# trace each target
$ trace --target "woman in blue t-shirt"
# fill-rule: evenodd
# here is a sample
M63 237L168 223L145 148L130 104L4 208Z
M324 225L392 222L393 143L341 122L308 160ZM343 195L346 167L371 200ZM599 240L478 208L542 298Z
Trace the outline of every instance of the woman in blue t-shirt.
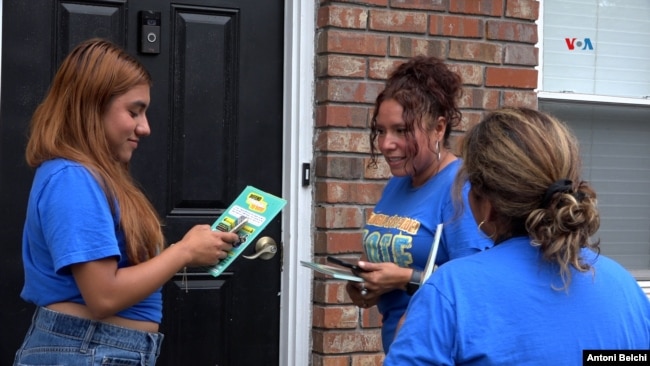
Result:
M387 80L385 89L378 95L371 124L371 164L376 166L379 153L383 157L393 176L388 182L380 199L367 219L363 234L363 245L366 261L360 261L358 265L365 271L359 274L364 279L363 283L349 282L346 288L355 305L366 308L376 304L382 316L382 340L384 352L388 352L399 321L405 311L412 294L420 283L421 274L429 256L438 223L444 225L435 264L441 265L450 260L479 252L492 246L491 240L479 232L470 213L458 216L452 201L452 184L461 162L450 150L449 137L453 128L459 125L461 117L457 102L462 86L461 78L440 60L430 57L415 57L397 67Z
M112 43L97 38L80 43L63 61L44 100L33 114L26 154L27 163L36 170L29 198L23 237L23 255L25 283L20 297L38 307L21 348L16 352L15 365L80 365L121 364L155 365L163 335L158 330L162 315L161 287L185 266L213 265L223 259L238 239L237 234L212 231L209 225L196 225L176 244L166 249L159 218L153 207L131 178L128 164L141 139L151 134L146 112L150 102L151 76L137 60Z
M418 291L409 304L405 319L385 360L385 365L574 365L589 364L589 357L602 357L615 362L622 353L646 364L650 344L650 302L629 272L610 258L599 254L599 242L591 239L599 228L600 219L596 204L596 194L590 185L581 179L581 164L578 143L567 127L556 119L534 110L508 108L493 112L466 134L462 152L464 164L459 173L457 183L458 189L467 178L472 184L469 200L472 212L482 231L495 239L495 246L488 251L453 261L440 268Z

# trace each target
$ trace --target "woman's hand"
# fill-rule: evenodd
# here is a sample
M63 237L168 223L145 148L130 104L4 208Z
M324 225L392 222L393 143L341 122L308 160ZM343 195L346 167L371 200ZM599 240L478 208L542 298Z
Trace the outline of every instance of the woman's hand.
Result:
M412 272L412 268L403 268L391 262L376 263L364 261L359 261L358 266L364 270L357 273L358 276L363 278L365 287L369 293L375 293L378 295L397 289L405 290L406 286L410 279Z
M379 294L370 292L366 289L364 284L359 282L349 281L346 285L346 290L352 301L354 305L364 308L368 308L377 304L379 298Z
M359 261L358 265L363 271L355 272L358 276L364 279L364 282L348 282L346 286L346 291L355 305L365 308L376 305L380 296L384 293L397 289L404 290L411 277L412 269L400 267L393 263L375 263L363 261Z
M101 319L114 315L118 312L140 301L161 287L181 269L186 266L214 265L227 256L233 245L240 240L236 233L213 231L209 225L198 225L190 229L180 241L166 249L156 257L136 265L119 268L116 256L72 265L71 270L89 310L94 318Z
M213 231L209 225L196 225L185 234L185 235L176 245L181 246L188 255L187 266L193 266L214 265L227 256L229 251L239 242L238 234L218 231Z

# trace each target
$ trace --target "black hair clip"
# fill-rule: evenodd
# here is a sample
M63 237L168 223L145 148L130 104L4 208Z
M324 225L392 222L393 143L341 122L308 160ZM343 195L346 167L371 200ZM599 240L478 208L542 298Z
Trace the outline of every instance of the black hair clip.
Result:
M547 208L551 201L554 195L559 192L568 193L572 191L572 187L573 181L566 179L560 179L553 183L549 187L546 191L542 200L541 207L543 208Z

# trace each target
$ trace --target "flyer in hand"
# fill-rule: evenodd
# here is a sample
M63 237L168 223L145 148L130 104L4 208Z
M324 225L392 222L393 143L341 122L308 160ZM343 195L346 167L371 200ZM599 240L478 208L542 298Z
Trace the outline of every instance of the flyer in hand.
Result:
M282 209L286 204L286 200L280 198L256 188L252 186L247 186L237 198L212 225L212 230L227 231L234 231L239 235L241 242L229 252L227 257L222 260L216 265L207 270L212 276L216 277L223 273L226 269L255 239L259 234L268 224Z
M328 265L305 261L301 261L302 265L318 272L329 275L337 279L357 282L361 282L365 281L362 278L355 275L350 270L338 267Z
M302 265L318 272L329 275L337 279L359 282L364 282L363 278L356 275L350 270L346 268L332 266L313 262L301 261ZM435 262L437 255L443 227L443 224L437 225L435 236L423 274L421 282L424 283L429 276L437 269Z

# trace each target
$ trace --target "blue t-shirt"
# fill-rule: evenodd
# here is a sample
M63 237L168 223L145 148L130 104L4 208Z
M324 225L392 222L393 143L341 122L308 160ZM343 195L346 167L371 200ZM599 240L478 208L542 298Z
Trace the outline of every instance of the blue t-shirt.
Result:
M609 258L584 248L581 254L585 262L593 265L595 272L580 273L573 268L571 282L568 290L563 290L558 265L543 260L539 247L532 246L528 237L518 237L506 241L485 252L451 262L439 269L417 292L409 305L406 318L385 360L385 366L401 365L581 365L583 350L650 350L650 302L629 272Z
M56 302L70 302L85 304L84 300L70 270L71 265L115 256L118 261L118 268L129 266L123 232L119 224L119 213L112 214L106 197L98 182L88 169L78 163L62 159L55 159L44 162L36 171L29 198L23 236L23 255L25 282L21 295L24 300L43 307ZM127 319L150 321L160 323L162 316L162 300L161 289L158 290L139 303L116 314Z
M389 180L364 229L363 236L364 249L369 262L392 262L401 267L423 269L429 257L437 225L443 223L443 229L435 264L440 266L450 260L472 254L491 247L494 243L479 230L467 202L469 183L464 186L464 207L461 217L457 215L453 201L452 186L462 160L458 159L448 165L420 187L412 187L411 177L393 177ZM390 345L394 338L396 326L405 311L411 297L405 291L395 290L382 295L378 304L378 309L382 315L382 340L384 351L388 352Z

